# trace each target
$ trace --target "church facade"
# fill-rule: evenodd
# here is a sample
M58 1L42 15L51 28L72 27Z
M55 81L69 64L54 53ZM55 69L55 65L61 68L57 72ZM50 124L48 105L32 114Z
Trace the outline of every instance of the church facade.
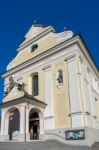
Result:
M57 34L52 26L43 27L45 26L38 24L33 24L32 26L25 36L25 39L22 43L17 50L18 54L7 66L7 70L2 76L4 79L4 97L1 104L2 108L0 141L6 141L10 140L21 141L52 139L58 139L68 143L76 144L80 140L79 144L86 145L90 145L99 140L99 77L99 73L97 68L85 44L80 35L74 36L73 32L66 30Z

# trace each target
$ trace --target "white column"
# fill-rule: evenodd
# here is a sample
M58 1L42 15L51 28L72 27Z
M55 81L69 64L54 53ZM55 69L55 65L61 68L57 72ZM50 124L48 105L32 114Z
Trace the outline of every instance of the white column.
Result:
M4 134L7 135L8 135L9 125L9 111L5 117L5 123Z
M4 135L5 121L5 111L6 110L2 109L1 122L1 135Z
M29 133L29 109L27 104L26 111L26 133Z
M28 104L21 104L20 107L20 133L25 133L25 120L26 118L25 119L26 115L26 111L25 113L26 105Z

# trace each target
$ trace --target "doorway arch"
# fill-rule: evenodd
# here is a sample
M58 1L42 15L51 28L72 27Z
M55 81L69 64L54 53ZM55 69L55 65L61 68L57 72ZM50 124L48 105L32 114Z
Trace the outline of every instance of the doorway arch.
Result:
M39 110L33 108L30 110L29 117L29 130L30 136L30 140L34 140L39 139L40 127L40 123Z
M20 114L18 109L16 108L10 108L12 109L8 110L7 114L8 122L8 130L9 140L12 140L13 136L12 138L14 132L19 131L20 131Z

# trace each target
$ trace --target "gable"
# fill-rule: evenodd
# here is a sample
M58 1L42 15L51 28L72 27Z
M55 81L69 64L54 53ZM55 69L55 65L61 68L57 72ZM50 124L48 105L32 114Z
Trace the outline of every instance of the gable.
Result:
M24 48L18 52L17 56L13 59L7 67L7 70L9 70L15 67L28 60L44 52L53 47L66 40L72 37L73 36L73 32L71 31L66 31L59 33L55 33L51 31L49 33L37 40L28 45ZM32 30L35 30L31 28L29 32L26 35L27 39L26 40L32 37L32 39L34 35L32 35L34 31ZM35 51L31 52L31 47L35 44L39 45L38 46L36 50L35 48ZM41 27L39 28L40 32L38 33L42 33L43 29L44 30L43 28L41 32ZM25 40L24 43L26 42ZM22 42L22 44L21 47L23 44ZM35 29L37 29L36 27ZM36 36L36 33L35 34Z
M19 91L15 85L14 87L10 92L3 100L3 102L7 102L21 97L25 94L24 93L23 91Z
M51 28L51 30L53 30L54 32L54 30L51 26L45 27L42 25L34 25L36 24L32 25L31 27L25 36L25 40L23 41L19 47L19 48L25 44L30 40L36 37L45 31L49 28Z

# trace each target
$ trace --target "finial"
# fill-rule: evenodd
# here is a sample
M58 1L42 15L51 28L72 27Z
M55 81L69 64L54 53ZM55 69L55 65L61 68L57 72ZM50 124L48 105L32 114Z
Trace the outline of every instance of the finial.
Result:
M36 22L37 22L35 18L34 19L33 23L36 24Z
M33 23L36 23L38 21L34 20Z

